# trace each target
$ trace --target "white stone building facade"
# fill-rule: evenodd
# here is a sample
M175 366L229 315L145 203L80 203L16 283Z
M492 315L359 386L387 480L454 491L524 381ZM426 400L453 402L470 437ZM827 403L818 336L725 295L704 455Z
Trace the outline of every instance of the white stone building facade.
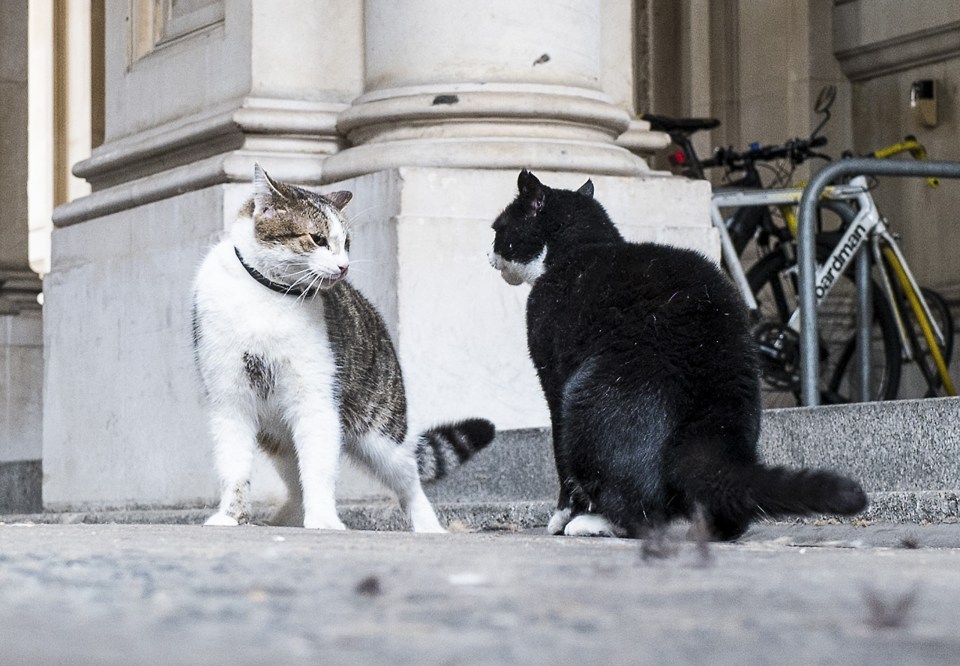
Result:
M725 123L705 144L775 142L810 132L812 99L822 83L838 83L842 92L830 141L860 150L910 132L911 116L895 98L909 77L936 76L954 94L960 81L960 13L950 1L926 0L908 15L886 0L772 0L763 3L690 0L68 0L91 17L91 100L74 94L53 122L55 143L78 106L93 110L93 151L72 167L90 193L57 199L48 262L31 262L44 275L42 311L34 299L40 283L30 263L27 183L28 127L32 59L43 53L24 28L46 0L6 0L0 6L0 124L3 212L0 224L0 355L6 379L0 390L0 483L0 506L38 508L41 465L44 507L200 506L216 497L216 485L190 345L190 285L200 257L229 225L248 191L254 161L278 178L326 190L351 189L355 228L352 281L378 305L393 336L406 376L413 428L441 419L482 414L504 429L546 426L546 410L524 345L524 288L509 288L486 263L493 217L514 196L517 170L532 168L550 185L577 186L590 176L600 199L628 237L682 244L718 257L718 240L708 221L709 184L676 178L655 167L667 140L636 119L638 112L719 116ZM941 158L956 159L958 119L949 101L942 125L922 137ZM920 240L907 248L932 266L942 258ZM347 497L371 492L364 480L349 476L341 492ZM960 282L960 267L935 275L947 292ZM276 485L264 467L258 484L267 498ZM54 20L53 46L69 27ZM938 231L947 242L959 228ZM891 113L872 112L875 101Z

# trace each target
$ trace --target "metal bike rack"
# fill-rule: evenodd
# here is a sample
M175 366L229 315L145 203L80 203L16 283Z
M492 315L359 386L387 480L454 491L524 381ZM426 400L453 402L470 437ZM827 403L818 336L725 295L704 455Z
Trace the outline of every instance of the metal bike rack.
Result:
M816 271L816 249L814 224L818 202L824 189L834 181L845 176L865 175L919 177L960 178L960 162L888 160L869 158L853 158L831 163L813 176L801 197L798 214L798 244L800 335L801 400L806 407L819 405L819 395L817 321L815 281ZM861 314L858 318L858 356L865 373L869 362L869 345L862 342L869 339L870 319ZM862 254L858 264L857 282L861 306L869 301L866 288L868 278L866 257ZM868 251L866 247L861 249L861 253Z

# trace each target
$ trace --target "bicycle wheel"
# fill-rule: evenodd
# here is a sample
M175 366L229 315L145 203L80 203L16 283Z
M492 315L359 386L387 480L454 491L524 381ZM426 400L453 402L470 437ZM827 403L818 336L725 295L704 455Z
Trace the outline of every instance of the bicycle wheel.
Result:
M795 258L782 251L774 251L764 257L747 272L747 278L759 306L759 320L754 329L754 336L759 348L764 408L772 408L800 405L800 370L799 335L786 325L798 302L797 267ZM857 401L859 394L859 374L853 361L856 338L856 288L851 269L836 283L818 311L820 403L829 404ZM880 287L873 281L873 304L871 388L869 394L873 400L893 399L896 395L899 383L901 360L898 335L895 321ZM831 248L817 246L818 262L825 261Z
M901 288L898 295L903 305L900 309L904 314L907 324L907 332L916 365L905 369L900 397L904 398L919 397L933 397L944 395L943 383L916 314L903 297ZM930 309L933 319L943 334L945 343L940 349L944 362L949 366L953 351L954 325L952 314L944 298L932 289L920 287L921 294Z

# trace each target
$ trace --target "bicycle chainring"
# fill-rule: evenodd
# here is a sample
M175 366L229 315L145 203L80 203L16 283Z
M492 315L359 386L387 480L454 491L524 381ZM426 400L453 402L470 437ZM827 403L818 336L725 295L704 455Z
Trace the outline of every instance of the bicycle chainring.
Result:
M763 382L777 391L800 392L800 341L798 333L784 324L768 321L760 324L753 329L753 336L758 348Z

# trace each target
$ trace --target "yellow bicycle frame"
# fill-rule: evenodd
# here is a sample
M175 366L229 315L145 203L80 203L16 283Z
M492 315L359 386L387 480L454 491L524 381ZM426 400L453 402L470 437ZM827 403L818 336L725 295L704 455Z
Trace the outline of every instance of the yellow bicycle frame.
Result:
M914 159L921 160L926 160L926 151L924 146L913 137L908 136L902 141L887 147L874 151L870 156L880 159L885 159L903 152L909 152ZM939 186L940 182L938 178L931 177L926 179L928 184L931 188L935 188Z
M956 396L957 393L948 372L946 363L926 312L921 303L904 269L895 253L888 247L884 247L882 251L888 263L892 267L916 317L935 363L946 392L947 396Z
M904 140L873 152L870 156L879 159L886 159L908 151L915 160L926 160L926 148L912 136L908 136ZM794 206L784 205L778 207L792 236L797 238L797 217ZM929 176L926 180L930 188L937 188L940 184L940 179ZM796 186L801 188L806 186L807 181L799 181Z

